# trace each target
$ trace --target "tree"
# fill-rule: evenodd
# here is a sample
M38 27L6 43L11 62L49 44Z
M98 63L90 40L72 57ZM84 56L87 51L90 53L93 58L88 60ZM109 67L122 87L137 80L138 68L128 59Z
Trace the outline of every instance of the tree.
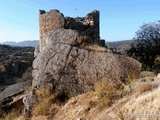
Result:
M144 23L136 33L135 37L132 39L136 40L131 44L131 48L127 51L128 55L133 57L134 58L138 60L142 63L143 70L157 70L157 68L155 68L155 60L158 54L159 56L160 54L160 22L151 22L149 23Z

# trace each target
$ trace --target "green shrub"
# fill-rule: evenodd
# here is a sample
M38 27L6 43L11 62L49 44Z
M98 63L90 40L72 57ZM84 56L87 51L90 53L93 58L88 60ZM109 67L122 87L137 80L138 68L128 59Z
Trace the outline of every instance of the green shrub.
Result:
M134 39L135 41L131 44L131 48L127 51L128 55L138 60L142 63L142 66L143 70L152 71L156 72L157 70L160 71L160 68L156 67L155 59L156 61L156 56L160 54L160 23L158 22L159 23L153 22L149 22L151 23L146 23L142 25L138 31L137 31L135 36Z

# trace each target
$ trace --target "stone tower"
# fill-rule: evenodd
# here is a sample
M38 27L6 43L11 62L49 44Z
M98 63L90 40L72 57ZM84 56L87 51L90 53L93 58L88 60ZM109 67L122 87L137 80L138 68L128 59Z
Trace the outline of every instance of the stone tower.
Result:
M62 14L57 10L51 10L48 12L43 11L45 10L40 10L39 13L39 21L40 37L40 50L43 49L44 45L45 47L45 42L46 34L51 31L54 30L64 28L64 18L63 14Z

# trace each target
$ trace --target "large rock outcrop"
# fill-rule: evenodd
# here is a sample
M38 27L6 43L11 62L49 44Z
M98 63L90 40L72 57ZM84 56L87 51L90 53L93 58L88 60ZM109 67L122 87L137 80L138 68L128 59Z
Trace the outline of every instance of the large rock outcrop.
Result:
M76 38L80 35L77 31L68 29L59 29L57 30L52 31L48 34L48 38L46 40L46 48L42 51L40 52L36 58L33 63L33 69L34 69L32 73L34 78L32 83L33 87L35 87L39 89L45 86L45 84L51 83L53 85L59 85L58 89L67 93L71 92L75 95L85 92L98 80L100 80L104 77L111 77L112 80L124 80L129 76L126 76L130 74L134 74L137 76L140 70L140 63L135 60L131 58L120 55L112 54L114 53L100 52L91 51L84 49L80 49L77 45L78 43Z
M98 50L90 49L87 47L90 42L97 40L97 37L93 37L85 31L92 28L89 28L83 31L77 29L73 29L59 28L58 29L54 29L46 33L46 36L40 43L43 41L46 45L42 44L43 48L37 45L35 52L36 57L33 63L33 70L32 74L33 76L32 89L30 93L25 97L23 101L26 107L25 110L26 115L32 108L37 101L37 97L34 92L34 89L40 89L48 85L49 85L57 91L64 94L69 97L77 95L85 92L92 88L95 82L103 79L104 77L114 81L119 80L123 81L127 80L129 74L133 76L138 77L141 69L141 64L137 61L131 58L121 55L115 54L108 52L103 52L103 49L107 49L102 47L98 46L94 49L102 48ZM92 21L92 25L94 25L94 21ZM95 36L99 35L98 32Z

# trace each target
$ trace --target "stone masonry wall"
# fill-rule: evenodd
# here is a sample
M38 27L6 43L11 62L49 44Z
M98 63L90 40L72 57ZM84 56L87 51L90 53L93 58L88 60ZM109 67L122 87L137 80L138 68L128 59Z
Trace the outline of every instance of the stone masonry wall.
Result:
M72 29L80 31L86 34L92 38L92 41L93 43L99 40L100 39L99 32L99 11L95 10L90 13L87 14L86 17L78 17L74 18L68 17L64 17L64 15L57 10L50 10L49 12L43 11L45 10L40 10L39 13L39 17L40 41L39 50L43 49L46 45L45 41L47 33L53 30L60 29Z
M39 21L40 37L40 44L39 48L40 46L40 52L42 48L46 46L45 41L46 36L48 32L54 30L64 28L64 24L65 22L63 14L61 13L57 10L51 10L48 12L43 11L45 10L40 10L39 13Z

